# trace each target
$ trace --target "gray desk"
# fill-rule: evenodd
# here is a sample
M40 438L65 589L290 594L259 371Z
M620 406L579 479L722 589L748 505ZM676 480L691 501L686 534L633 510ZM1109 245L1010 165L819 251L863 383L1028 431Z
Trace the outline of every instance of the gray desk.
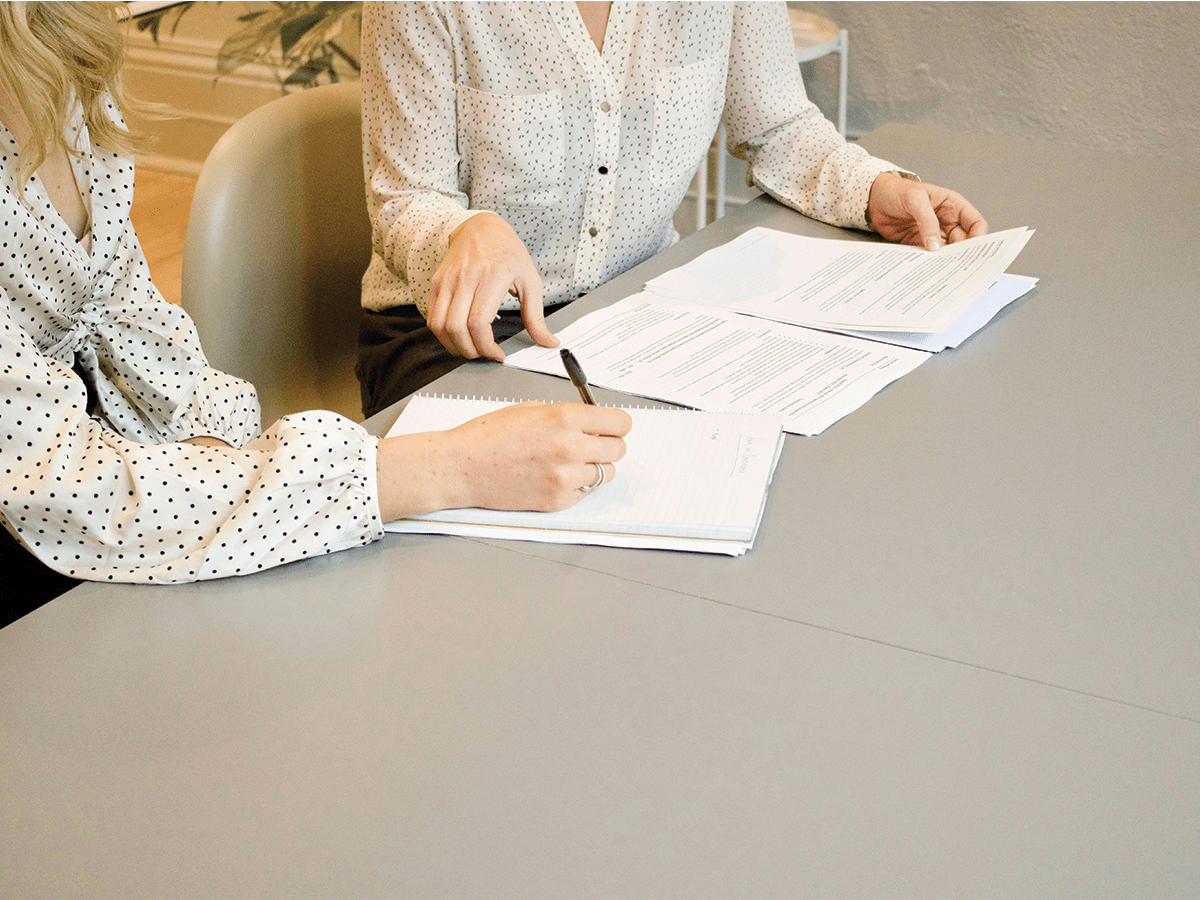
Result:
M1195 895L1200 892L1200 442L1195 342L1200 331L1200 267L1181 230L1200 202L1193 175L1181 167L1041 145L891 126L864 141L874 151L970 195L996 228L1027 224L1038 230L1013 270L1041 277L1039 288L958 350L942 353L817 438L788 438L757 549L741 559L412 536L238 580L172 588L83 586L0 632L0 895L734 896ZM654 275L756 223L813 234L839 234L763 200L740 210L564 311L552 326L626 295ZM446 378L446 390L570 399L568 382L474 363Z

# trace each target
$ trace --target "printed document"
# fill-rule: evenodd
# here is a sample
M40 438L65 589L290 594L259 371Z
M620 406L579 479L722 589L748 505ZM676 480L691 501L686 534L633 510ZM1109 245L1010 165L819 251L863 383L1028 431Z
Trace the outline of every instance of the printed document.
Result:
M592 385L706 410L773 414L782 416L786 432L814 436L861 405L881 389L930 357L928 352L739 315L720 308L668 302L645 292L585 316L556 334L579 359ZM565 376L558 350L533 346L508 355L505 365L560 376Z

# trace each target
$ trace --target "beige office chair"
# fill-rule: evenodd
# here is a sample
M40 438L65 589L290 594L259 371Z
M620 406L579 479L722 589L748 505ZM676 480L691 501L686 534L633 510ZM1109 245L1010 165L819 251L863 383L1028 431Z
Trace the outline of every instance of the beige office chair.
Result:
M212 366L253 382L259 391L265 425L284 414L313 408L330 409L359 420L362 405L354 369L360 308L360 281L371 256L371 233L364 193L361 141L361 94L357 82L319 87L274 100L239 120L215 146L201 171L189 217L182 272L182 304L194 319Z

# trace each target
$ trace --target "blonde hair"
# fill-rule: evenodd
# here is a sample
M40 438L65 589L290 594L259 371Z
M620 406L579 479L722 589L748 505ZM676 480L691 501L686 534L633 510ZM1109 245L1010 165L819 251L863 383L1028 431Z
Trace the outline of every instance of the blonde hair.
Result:
M17 164L18 184L22 184L45 159L56 141L66 146L64 133L73 111L73 96L82 105L84 120L94 143L122 156L132 155L141 142L106 114L106 92L121 110L126 103L121 84L121 67L124 60L125 42L117 15L124 3L37 2L30 0L12 2L0 2L0 82L19 107L32 134L21 149Z

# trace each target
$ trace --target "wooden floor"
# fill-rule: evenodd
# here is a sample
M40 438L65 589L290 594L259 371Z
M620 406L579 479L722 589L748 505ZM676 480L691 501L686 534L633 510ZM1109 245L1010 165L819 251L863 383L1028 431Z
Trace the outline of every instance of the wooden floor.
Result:
M137 234L147 258L154 283L167 300L174 303L180 303L183 249L188 216L196 184L196 178L159 172L143 168L136 171L135 191L131 217Z

